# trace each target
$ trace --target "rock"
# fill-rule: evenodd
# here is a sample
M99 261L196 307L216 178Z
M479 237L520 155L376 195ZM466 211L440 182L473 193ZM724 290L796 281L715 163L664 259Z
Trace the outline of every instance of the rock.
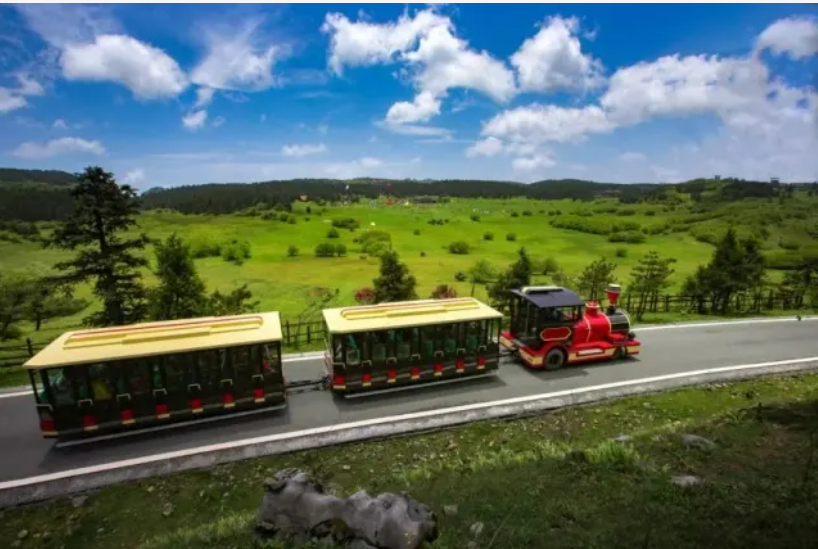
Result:
M149 493L153 493L155 489L154 486L148 486L147 491Z
M173 508L172 504L166 504L162 512L162 515L166 518L170 517L173 512Z
M342 468L344 471L348 471L352 469L351 468L349 465L343 465Z
M84 495L78 495L80 496L76 496L71 499L71 503L74 508L78 508L83 507L86 502L88 498L88 496Z
M256 520L256 531L259 538L274 539L281 541L304 539L308 542L315 537L322 538L332 537L337 544L362 549L417 549L425 542L435 541L437 534L436 519L430 508L404 493L396 494L386 493L371 497L363 490L345 498L327 494L321 484L313 480L305 473L295 470L284 470L277 473L264 483L266 492Z
M572 449L566 454L566 458L579 463L584 463L588 462L588 457L584 449Z
M473 537L479 537L482 532L484 528L484 523L480 522L476 522L470 526L469 530Z
M35 533L33 536L33 538L38 539L42 536L41 535L40 533Z
M677 486L685 488L697 485L703 482L701 478L691 475L681 475L677 476L673 476L671 479L671 483Z
M47 531L42 534L42 539L45 541L49 540L51 537L51 536L50 532L47 532Z
M199 492L199 498L203 498L205 494L205 491L203 490Z
M24 529L20 531L19 530L17 537L20 541L21 540L25 539L28 535L29 534L28 530Z
M613 440L619 443L625 443L630 442L632 441L632 437L628 435L620 435Z
M458 443L455 441L451 441L447 447L448 450L452 451L457 449L458 447Z
M97 529L97 534L103 534L105 531L106 530L102 527L101 527Z
M706 451L711 451L717 448L716 444L708 439L697 435L689 434L681 434L680 438L684 446L691 448L695 448Z
M443 510L445 515L448 516L454 516L458 515L458 506L456 505L444 505Z

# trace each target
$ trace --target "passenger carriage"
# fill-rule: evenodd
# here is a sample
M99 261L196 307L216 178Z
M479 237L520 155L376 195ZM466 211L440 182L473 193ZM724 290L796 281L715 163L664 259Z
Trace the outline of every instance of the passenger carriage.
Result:
M285 405L285 389L281 366L281 327L278 313L271 312L229 317L214 317L160 322L65 333L25 363L34 390L41 430L45 437L69 438L112 431L130 430L256 411Z
M428 383L453 381L496 372L499 366L499 332L502 317L501 313L473 298L449 299L388 303L376 305L323 310L327 337L326 364L332 391L340 395L359 395L376 391L411 387Z

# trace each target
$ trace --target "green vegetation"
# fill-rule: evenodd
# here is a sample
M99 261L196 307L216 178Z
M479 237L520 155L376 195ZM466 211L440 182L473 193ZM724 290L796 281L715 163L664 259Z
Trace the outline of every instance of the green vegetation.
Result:
M571 408L533 418L477 423L455 430L329 448L239 462L218 467L111 486L90 494L84 505L75 508L69 499L5 511L0 526L0 546L10 547L24 529L23 547L186 549L253 547L253 519L263 496L262 481L277 470L293 467L308 471L339 493L405 491L432 507L439 520L440 536L434 548L461 549L474 540L479 547L530 548L619 547L623 545L667 549L770 547L790 548L811 547L818 518L815 433L818 428L818 375L804 375L703 387L623 400L599 406ZM717 444L711 451L683 445L682 433L700 435ZM692 475L703 481L696 486L678 487L669 481L675 475ZM631 436L630 442L614 442L622 434ZM457 506L457 513L444 513L444 506Z
M453 242L447 247L449 253L457 255L464 255L469 254L471 250L471 245L467 242L462 240L460 241Z

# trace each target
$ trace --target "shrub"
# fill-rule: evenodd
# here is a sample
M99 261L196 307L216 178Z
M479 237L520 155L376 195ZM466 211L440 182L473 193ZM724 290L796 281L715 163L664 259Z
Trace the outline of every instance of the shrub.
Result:
M519 213L515 211L511 212L511 217L515 217L513 218L519 217Z
M391 236L387 232L380 230L372 230L364 232L357 240L360 244L363 252L374 256L378 256L391 249Z
M532 212L529 210L524 210L522 213L522 215L528 217L532 216Z
M471 247L467 242L463 241L457 241L449 244L448 249L449 253L460 255L465 255L470 253Z
M338 219L332 219L332 227L341 229L339 228L347 229L351 231L357 230L360 226L358 221L352 218L342 218Z
M776 270L792 270L800 268L803 264L804 260L801 254L790 251L779 251L775 252L769 252L764 254L765 264L768 268Z
M643 233L638 231L624 231L622 232L615 232L610 234L608 238L609 242L622 242L632 244L637 244L645 242L645 237Z
M208 239L203 239L201 240L194 240L191 244L191 253L194 258L217 257L221 255L221 250L222 244L216 241Z
M617 248L615 253L616 257L620 258L624 258L627 257L628 250L625 248Z
M375 290L370 287L365 287L357 290L354 295L354 298L356 302L362 305L365 305L374 303L375 295Z
M297 223L297 219L293 216L289 216L287 219L287 223L291 225L295 225Z
M551 257L547 257L539 262L537 266L542 275L549 275L559 271L559 266L556 260Z
M413 234L413 235L417 236L421 235L421 230L419 229L414 229Z
M787 239L782 239L778 241L778 246L786 250L796 250L800 247L799 243L793 240Z
M334 228L330 228L326 235L326 238L332 239L336 239L340 237L340 234L338 230Z
M506 240L510 242L512 242L516 241L517 237L515 233L508 233L506 236Z
M494 234L491 232L485 232L483 236L483 239L487 241L492 241L494 238Z
M426 257L426 252L422 250L420 253L420 257Z
M548 213L549 216L557 216L562 215L562 213L561 211L557 209L558 210L549 210Z
M309 206L307 206L305 212L306 210L306 214L311 214L312 212L311 207Z
M633 208L624 208L624 209L617 210L616 215L621 216L632 216L636 214L636 210Z
M582 217L593 217L594 213L590 210L585 209L575 210L574 215L576 215Z
M314 251L316 257L332 257L335 252L335 246L333 243L325 242L317 245Z
M432 219L431 219L427 222L431 225L442 225L444 224L444 220L440 219L436 219L434 218Z
M287 250L287 253L288 257L295 257L299 255L299 250L296 246L292 245L290 245Z
M310 221L310 217L305 217L304 220L305 222L309 222Z
M342 243L337 243L339 244L335 244L334 249L335 254L337 257L341 257L346 256L347 250L347 249L346 245Z
M238 265L243 264L244 260L251 257L249 241L240 241L236 239L232 239L221 245L221 256L225 261L232 262Z
M471 221L475 222L479 222L480 220L480 216L477 214L474 213L470 215L470 217Z
M457 297L457 293L456 289L450 286L445 284L441 284L436 287L432 292L430 297L433 299L449 299Z
M656 215L656 211L654 210L647 210L645 213L646 216L651 217L655 216Z
M467 273L463 271L457 271L454 276L455 280L459 282L463 282L467 280Z

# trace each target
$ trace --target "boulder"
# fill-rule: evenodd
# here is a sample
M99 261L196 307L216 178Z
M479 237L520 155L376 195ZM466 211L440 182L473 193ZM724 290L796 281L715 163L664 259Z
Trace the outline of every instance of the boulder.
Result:
M701 478L691 475L680 475L678 476L673 476L671 479L671 483L677 486L684 488L694 486L699 484L703 481Z
M373 497L362 491L345 498L326 493L322 485L301 471L289 469L275 473L274 478L264 482L266 492L257 518L256 529L259 536L265 538L275 538L297 542L330 537L336 542L363 549L417 549L425 542L435 541L437 534L436 518L430 508L404 493L399 494L385 493Z
M689 434L681 434L680 438L684 446L690 448L695 448L706 451L716 450L717 446L713 441L697 435Z
M614 439L615 442L622 443L632 442L632 437L628 435L622 434L624 435L620 435Z

